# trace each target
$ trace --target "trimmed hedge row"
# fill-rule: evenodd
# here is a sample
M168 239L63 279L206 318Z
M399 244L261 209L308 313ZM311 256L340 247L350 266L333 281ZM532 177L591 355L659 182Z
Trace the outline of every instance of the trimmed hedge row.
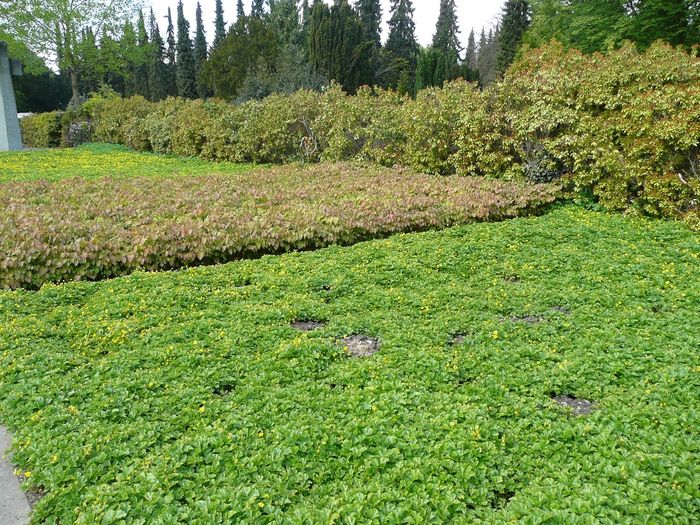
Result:
M415 101L392 92L364 88L354 97L347 96L336 86L321 94L303 91L287 96L278 95L236 106L221 101L169 99L155 104L138 97L124 99L99 96L90 100L82 110L94 124L93 139L127 145L139 150L199 157L215 161L282 163L294 160L331 161L361 158L387 165L402 164L425 173L470 175L545 182L562 178L573 189L596 196L609 209L629 210L661 217L683 217L700 226L700 61L682 50L658 43L641 54L630 44L608 54L585 55L555 43L529 52L507 73L503 81L483 92L460 80L440 88L421 91Z
M62 123L62 112L58 111L55 111L23 117L20 121L20 127L23 144L30 147L39 148L47 148L58 147L61 145Z
M0 288L38 287L47 282L102 279L129 273L137 269L158 270L222 262L250 255L320 247L336 243L346 244L399 232L440 228L477 220L499 219L519 216L557 200L559 186L522 184L465 177L445 178L414 174L402 169L366 168L341 163L298 167L290 166L239 174L206 175L198 177L138 177L126 179L105 178L89 180L78 177L51 183L42 181L0 184L0 248Z

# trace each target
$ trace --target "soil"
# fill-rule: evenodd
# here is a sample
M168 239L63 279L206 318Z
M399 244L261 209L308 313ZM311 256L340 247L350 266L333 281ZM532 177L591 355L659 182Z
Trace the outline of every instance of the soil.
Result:
M31 488L24 491L25 496L30 508L32 508L45 496L45 492L38 488ZM17 477L21 485L28 479L21 473L17 475Z
M517 323L522 322L528 324L537 324L543 322L544 318L539 316L529 315L523 316L512 316L508 318L509 321Z
M309 320L298 320L291 323L291 327L299 331L308 332L323 328L325 325L325 323L319 321Z
M378 339L363 335L353 335L343 338L342 342L345 346L352 357L368 357L373 355L379 351L380 344Z
M577 416L582 416L590 414L595 408L594 403L589 400L576 398L569 395L555 395L551 397L555 402L561 406L568 407L572 409L572 415Z

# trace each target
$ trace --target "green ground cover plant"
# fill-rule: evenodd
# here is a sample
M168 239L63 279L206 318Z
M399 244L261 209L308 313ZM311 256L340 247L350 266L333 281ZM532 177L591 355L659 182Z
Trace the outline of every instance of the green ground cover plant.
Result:
M56 181L6 182L0 188L0 284L0 288L38 287L45 283L72 280L95 280L128 274L137 269L158 270L224 262L239 258L339 244L347 244L400 232L441 228L474 221L497 220L532 213L555 201L561 191L557 185L537 185L462 177L443 178L413 173L406 169L369 167L341 163L289 166L236 173L182 177L73 178ZM140 163L142 155L121 152L128 163L137 163L136 173L157 168L161 158L155 156L156 167Z
M39 292L0 291L0 419L15 432L14 461L44 498L34 507L33 523L536 523L692 523L700 513L700 360L700 238L681 224L607 214L562 206L542 217L461 226L439 232L404 234L360 244L167 273L139 273L110 281L44 286ZM351 357L340 340L352 334L378 339L380 351L369 357ZM304 320L316 330L301 333L291 324Z
M108 176L118 178L145 176L156 177L182 175L198 175L215 173L234 174L252 169L253 165L222 162L215 165L201 159L139 153L122 146L106 144L90 144L68 149L53 149L5 152L0 152L0 183L20 181L53 181L76 177L91 179Z

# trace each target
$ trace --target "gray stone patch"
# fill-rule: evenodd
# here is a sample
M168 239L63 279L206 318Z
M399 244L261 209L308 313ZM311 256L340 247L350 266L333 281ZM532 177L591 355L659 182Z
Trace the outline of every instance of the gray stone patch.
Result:
M562 306L556 306L552 308L552 312L553 311L560 313L564 315L571 315L572 312L567 308Z
M325 327L325 323L319 321L309 320L298 320L291 323L291 327L299 331L306 332L310 332Z
M595 408L595 406L593 402L589 400L576 398L569 395L556 395L551 398L559 405L570 408L573 416L582 416L590 414Z
M363 335L352 335L342 339L342 342L347 349L350 356L355 357L368 357L373 355L379 351L380 344L378 339Z
M540 316L528 315L523 316L512 316L508 318L508 321L516 323L537 324L543 322L544 318Z
M452 338L450 342L451 345L459 345L465 342L466 340L466 335L462 334L457 334L452 337Z
M11 440L9 434L5 428L0 425L0 525L23 525L29 523L30 506L28 501L20 486L20 480L14 475L14 468L7 457Z

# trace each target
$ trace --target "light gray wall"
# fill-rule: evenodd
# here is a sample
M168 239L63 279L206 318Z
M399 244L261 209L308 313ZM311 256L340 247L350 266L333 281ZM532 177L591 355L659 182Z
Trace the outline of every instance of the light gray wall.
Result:
M19 124L10 68L10 64L7 51L7 47L5 43L0 41L0 150L14 150L22 148Z

